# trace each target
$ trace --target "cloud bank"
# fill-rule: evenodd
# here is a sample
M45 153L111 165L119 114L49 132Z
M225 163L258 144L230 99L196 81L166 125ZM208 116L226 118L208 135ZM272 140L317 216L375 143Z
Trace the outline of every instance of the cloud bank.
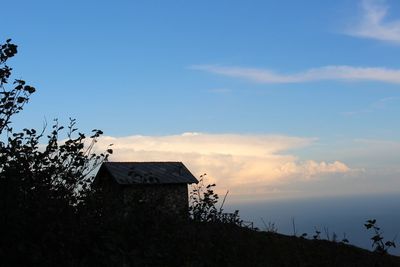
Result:
M105 147L112 142L115 153L110 160L115 161L183 161L196 177L206 172L211 182L216 182L221 193L229 189L231 195L235 196L261 199L284 194L279 187L295 182L308 182L318 180L328 176L343 176L353 171L345 163L338 161L329 162L314 160L301 160L287 151L303 148L312 144L316 139L273 135L253 135L219 134L184 133L180 135L160 136L103 137L99 141L100 148Z
M341 66L329 66L314 68L301 72L290 74L281 74L268 69L248 68L230 66L210 65L194 65L190 67L192 69L230 77L244 79L252 82L270 84L299 83L328 80L349 81L373 81L389 83L400 84L400 69L391 69L379 67L363 67Z
M363 0L361 3L362 11L362 15L360 19L355 26L350 27L350 28L346 33L350 35L359 37L368 38L391 42L400 44L400 20L387 20L388 12L389 8L383 0L378 1L376 0Z

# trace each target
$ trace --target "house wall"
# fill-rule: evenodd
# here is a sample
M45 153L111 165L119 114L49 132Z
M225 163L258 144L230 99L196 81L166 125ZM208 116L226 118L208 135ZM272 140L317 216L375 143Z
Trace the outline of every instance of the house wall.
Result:
M123 215L127 212L133 212L141 210L150 215L151 211L157 214L161 213L173 215L187 216L188 212L188 188L187 184L143 184L121 185L115 182L114 180L105 169L101 169L94 183L94 187L99 189L102 196L104 208L106 208L111 213L115 213L122 212Z
M125 206L134 208L143 206L150 212L160 213L166 214L187 216L188 208L188 189L186 184L149 184L147 185L136 185L124 186L123 192L124 202Z

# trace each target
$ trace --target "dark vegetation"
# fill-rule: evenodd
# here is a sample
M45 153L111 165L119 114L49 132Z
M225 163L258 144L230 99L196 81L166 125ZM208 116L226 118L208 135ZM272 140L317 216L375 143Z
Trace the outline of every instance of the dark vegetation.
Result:
M277 234L275 226L270 223L268 232L262 232L244 227L237 211L229 214L223 212L223 203L217 208L218 196L214 191L215 185L205 185L202 176L199 184L194 186L190 194L189 218L162 216L151 207L144 206L128 214L119 210L112 202L105 203L99 192L91 188L93 170L112 153L111 148L100 154L93 153L94 144L103 132L95 130L88 136L77 131L74 120L65 128L55 121L52 126L41 130L27 129L17 132L12 128L12 118L21 111L36 89L19 79L9 84L12 69L6 65L7 61L17 53L17 46L7 40L5 44L0 46L0 223L0 266L364 266L400 266L400 259L386 254L387 248L395 244L383 243L381 233L372 220L366 227L375 230L377 254L338 242L315 240Z
M383 254L387 254L389 249L392 247L396 248L396 245L394 239L390 241L384 241L383 233L380 228L381 227L378 227L375 219L371 220L368 220L364 225L366 229L370 229L373 230L373 236L371 237L372 243L372 248L373 246L375 252Z

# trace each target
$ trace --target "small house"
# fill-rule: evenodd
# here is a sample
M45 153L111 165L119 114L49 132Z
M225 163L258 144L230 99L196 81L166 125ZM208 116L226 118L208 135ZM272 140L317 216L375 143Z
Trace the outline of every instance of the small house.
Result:
M185 166L182 162L104 162L101 166L94 180L94 186L101 189L105 203L109 203L119 201L119 205L124 205L124 211L132 210L136 207L146 208L174 215L183 214L187 214L188 210L188 184L199 183L193 175Z

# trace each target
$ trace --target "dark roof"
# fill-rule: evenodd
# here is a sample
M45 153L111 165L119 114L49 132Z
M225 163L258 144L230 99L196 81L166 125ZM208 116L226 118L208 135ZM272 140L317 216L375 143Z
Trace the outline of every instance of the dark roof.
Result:
M196 178L192 174L184 165L182 162L104 162L101 168L105 168L118 184L124 185L135 184L149 184L153 183L160 184L189 184L198 182Z

